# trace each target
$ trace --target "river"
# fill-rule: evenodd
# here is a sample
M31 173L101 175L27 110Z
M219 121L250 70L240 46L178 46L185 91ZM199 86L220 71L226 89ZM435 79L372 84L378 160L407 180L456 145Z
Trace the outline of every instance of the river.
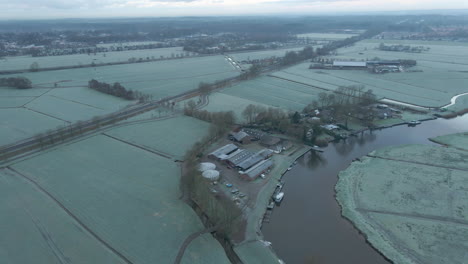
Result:
M305 263L312 264L373 263L371 264L389 263L378 252L365 242L364 236L357 231L350 223L341 216L340 208L334 197L334 189L339 171L346 169L353 159L363 156L376 149L387 146L405 144L433 144L427 138L448 134L468 131L468 115L448 120L442 119L427 121L415 127L399 126L365 133L357 137L350 138L345 141L330 144L321 154L309 153L302 157L294 167L284 177L285 184L283 189L285 197L282 203L274 209L269 223L264 224L262 230L266 241L270 241L277 255L288 264L300 264Z

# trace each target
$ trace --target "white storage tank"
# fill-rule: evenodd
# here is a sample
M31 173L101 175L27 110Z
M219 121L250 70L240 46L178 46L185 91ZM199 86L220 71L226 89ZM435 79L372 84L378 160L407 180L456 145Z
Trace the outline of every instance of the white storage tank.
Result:
M203 172L202 175L204 178L210 181L217 181L219 179L220 175L219 171L213 170L207 170Z
M199 171L202 172L204 172L208 170L212 170L216 169L216 165L212 163L206 162L202 163L200 163L199 167Z

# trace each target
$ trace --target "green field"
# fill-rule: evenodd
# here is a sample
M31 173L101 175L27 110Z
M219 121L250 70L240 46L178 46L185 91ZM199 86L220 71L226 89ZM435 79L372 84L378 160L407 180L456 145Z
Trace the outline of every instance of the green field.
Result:
M273 77L266 76L240 83L239 84L223 90L221 93L241 98L247 100L256 102L263 105L282 108L282 109L292 111L302 111L303 108L317 98L318 94L324 91L306 85L292 82Z
M209 56L204 57L152 62L107 66L91 68L71 69L20 74L32 80L34 87L45 88L54 88L54 83L58 82L58 87L70 87L70 88L87 86L89 80L93 79L110 83L119 82L128 89L136 90L151 95L156 99L164 97L176 95L189 90L197 88L200 82L212 82L236 76L240 73L230 65L223 56Z
M32 63L37 62L40 68L46 68L66 66L88 65L93 63L98 64L120 62L127 62L131 58L141 59L145 60L149 57L151 59L160 59L161 57L166 58L171 58L172 56L185 54L182 47L176 47L172 48L153 49L111 52L91 54L79 54L55 56L34 57L28 56L5 57L0 60L0 68L3 70L29 70Z
M14 172L4 168L0 173L0 226L0 263L7 263L110 263L125 263L102 245L51 199L32 184Z
M357 36L357 34L346 34L328 33L307 33L303 34L298 34L297 37L300 38L307 38L313 40L340 40L355 36Z
M0 109L0 145L4 145L12 143L19 140L33 136L38 133L46 131L50 129L54 129L60 126L66 125L67 123L55 118L23 108L12 108L8 109Z
M0 90L0 145L8 144L29 137L33 136L38 133L43 133L51 129L55 129L60 126L68 125L71 122L75 122L81 120L87 120L99 115L109 114L135 102L128 101L112 96L100 93L85 87L65 88L35 88L23 90L7 88L2 87Z
M97 235L134 263L172 263L184 239L192 233L204 229L194 210L179 199L179 181L180 169L177 163L170 160L105 136L100 135L50 151L10 166L35 181ZM202 236L194 241L189 247L184 256L184 263L229 263L220 244L210 236ZM76 252L83 254L84 248L90 245L74 242ZM76 231L72 228L64 231L64 237ZM0 255L1 258L13 253L8 252ZM26 263L35 262L32 257Z
M468 150L468 132L464 133L462 133L450 135L441 136L434 138L431 139L432 141L445 145L452 147L457 148Z
M342 214L353 222L359 230L365 234L371 244L395 263L465 263L468 249L468 243L466 239L468 235L468 207L466 203L468 196L468 179L467 175L468 167L466 163L468 152L451 148L422 145L405 145L385 148L371 153L368 157L361 158L361 162L353 162L349 168L339 174L339 180L336 187L337 199L342 207Z
M366 71L358 70L340 70L308 69L309 63L303 63L272 74L279 77L330 90L335 90L338 86L357 85L363 85L368 89L372 89L379 98L386 98L417 105L431 107L439 107L449 104L452 97L461 93L468 92L466 85L468 78L468 58L459 55L468 53L468 46L463 44L457 46L455 42L450 45L444 42L439 43L433 42L426 44L419 42L413 42L413 46L420 45L431 48L428 52L418 53L411 53L382 51L375 49L379 44L374 40L365 40L357 43L351 47L339 49L333 58L345 60L370 60L376 57L383 59L413 59L417 60L418 65L410 70L417 70L422 72L411 72L384 74L371 74ZM385 44L395 44L399 42L385 42ZM464 104L461 97L458 104Z
M234 96L219 92L209 95L209 104L202 109L210 112L227 111L233 111L236 117L236 121L241 122L246 121L242 115L243 110L250 104L255 105L260 105L265 107L269 107L269 105L265 105L255 101Z
M282 57L284 56L286 52L293 51L299 51L303 49L303 47L298 47L296 48L288 48L269 50L256 51L248 52L243 52L228 54L230 55L236 60L240 62L240 61L247 60L254 60L258 59L259 60L274 57Z
M147 122L143 123L120 127L110 130L106 134L137 145L154 150L156 152L182 160L185 154L192 146L196 142L201 140L208 132L210 124L191 117L181 116L180 117L172 118L160 121Z

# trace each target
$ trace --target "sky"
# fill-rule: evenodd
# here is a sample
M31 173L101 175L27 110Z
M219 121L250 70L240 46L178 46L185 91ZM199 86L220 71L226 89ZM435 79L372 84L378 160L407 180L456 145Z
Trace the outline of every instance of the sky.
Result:
M312 14L322 14L385 11L429 10L446 9L468 9L468 0L462 0L330 0L0 0L0 20L11 19L71 18L120 17L146 17L230 15L287 14L296 15Z

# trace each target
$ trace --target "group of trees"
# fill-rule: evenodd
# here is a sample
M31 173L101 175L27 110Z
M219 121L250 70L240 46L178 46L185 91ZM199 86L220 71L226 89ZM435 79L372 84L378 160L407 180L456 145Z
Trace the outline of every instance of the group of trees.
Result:
M369 122L374 119L374 111L366 106L375 103L377 100L375 95L371 89L365 90L365 86L360 85L356 86L342 86L333 92L329 93L323 92L318 94L318 100L315 100L304 108L304 112L308 113L316 109L332 109L332 112L334 119L344 121L346 127L350 117L358 117L363 120Z
M296 52L297 51L292 51L286 52L285 56L283 57L282 64L284 66L290 65L306 60L314 58L316 54L311 46L306 46L303 50Z
M138 91L128 90L119 83L117 82L113 84L112 85L104 82L100 82L96 80L93 79L88 82L88 87L94 90L104 93L123 98L129 100L134 100L138 99L140 102L144 102L150 99L150 96L142 93Z
M201 110L197 109L197 104L192 100L191 100L185 104L184 109L184 114L213 124L217 127L219 127L226 130L230 128L236 121L234 111L209 112L205 110Z
M28 78L24 77L10 77L8 78L0 78L0 86L15 87L13 88L24 89L32 88L32 83Z

